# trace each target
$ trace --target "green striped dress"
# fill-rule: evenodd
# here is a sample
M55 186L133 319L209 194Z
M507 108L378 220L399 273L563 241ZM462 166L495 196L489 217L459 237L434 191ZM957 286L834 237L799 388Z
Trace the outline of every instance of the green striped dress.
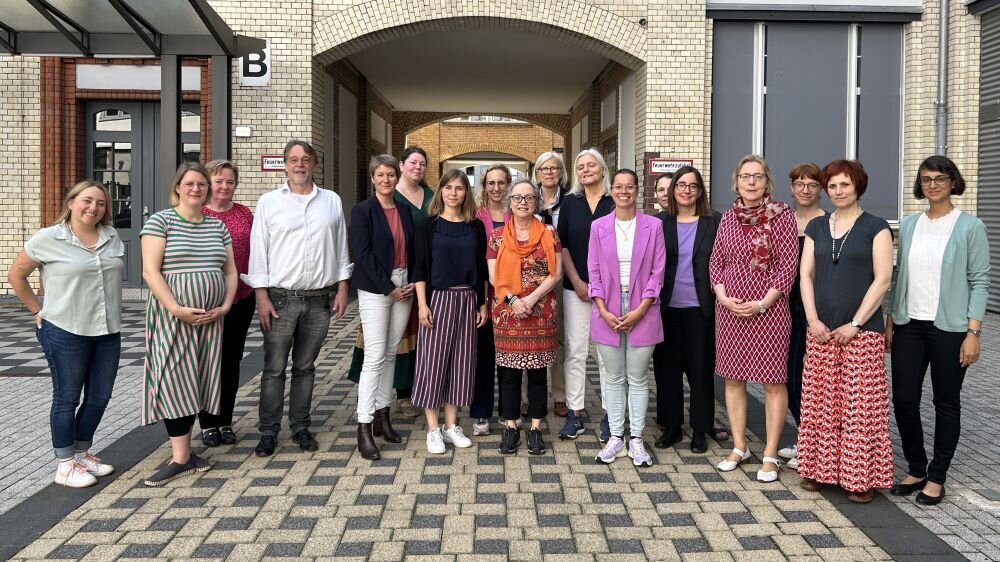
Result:
M141 422L144 426L165 419L174 419L196 414L203 410L218 415L220 398L220 358L222 331L222 319L210 325L194 326L175 318L150 294L146 317L146 354L144 372L144 387ZM139 236L154 236L167 239L160 271L180 306L209 309L219 306L224 302L226 288L223 267L227 258L226 247L232 244L229 231L219 219L207 216L199 224L185 220L172 208L151 215L143 227Z

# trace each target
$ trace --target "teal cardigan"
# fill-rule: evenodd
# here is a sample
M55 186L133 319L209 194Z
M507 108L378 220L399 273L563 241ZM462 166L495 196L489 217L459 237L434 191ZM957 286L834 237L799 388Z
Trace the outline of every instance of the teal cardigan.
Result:
M969 318L982 321L985 315L989 280L989 248L985 226L981 220L965 212L961 211L945 249L942 265L939 302L934 324L940 330L951 332L966 332ZM907 311L908 258L915 230L920 214L913 214L901 220L899 230L898 275L891 301L891 309L893 324L904 324L910 321Z

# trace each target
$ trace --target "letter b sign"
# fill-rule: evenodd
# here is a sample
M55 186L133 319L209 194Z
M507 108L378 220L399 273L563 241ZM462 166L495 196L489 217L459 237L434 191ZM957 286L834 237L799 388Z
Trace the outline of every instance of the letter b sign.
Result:
M271 73L270 40L267 40L265 48L260 51L256 51L240 58L240 85L254 87L269 86Z

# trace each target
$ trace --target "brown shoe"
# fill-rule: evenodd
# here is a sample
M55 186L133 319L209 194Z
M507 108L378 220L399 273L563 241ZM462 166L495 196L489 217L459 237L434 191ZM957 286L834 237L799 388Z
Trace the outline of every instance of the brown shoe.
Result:
M423 409L417 407L412 404L411 400L407 398L398 400L397 403L398 412L405 417L415 418L420 416L424 413Z
M392 428L390 417L390 407L387 406L374 412L374 419L372 425L373 435L377 437L383 437L386 442L393 443L400 443L402 440L400 435Z
M377 460L381 459L379 450L374 440L371 423L359 423L357 430L357 448L363 458L369 460Z
M555 401L553 407L553 411L557 416L562 417L567 417L569 411L567 406L565 402Z
M868 490L863 492L849 492L847 496L848 500L854 503L865 504L870 503L873 499L873 494L872 490Z
M825 485L815 480L807 478L803 478L800 483L800 487L805 490L813 492L821 490Z

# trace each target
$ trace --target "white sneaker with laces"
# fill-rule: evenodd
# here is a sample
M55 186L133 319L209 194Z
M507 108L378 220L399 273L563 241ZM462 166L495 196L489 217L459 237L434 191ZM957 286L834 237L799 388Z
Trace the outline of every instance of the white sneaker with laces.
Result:
M473 436L489 435L489 419L479 418L473 424Z
M55 483L72 488L82 488L92 486L97 483L97 478L88 472L87 467L74 458L58 463L57 472L55 478Z
M797 470L798 466L797 461L797 456L796 458L792 458L786 461L785 466L793 470Z
M465 436L461 426L456 424L452 428L444 430L442 435L444 443L450 443L459 448L467 448L472 446L471 440Z
M796 458L797 454L797 446L798 445L794 444L790 446L783 448L778 451L778 456L782 458L788 459L792 459Z
M426 445L428 453L435 454L442 454L446 452L446 448L441 429L438 428L428 432L426 440Z
M106 476L114 472L114 466L107 464L101 462L101 459L88 452L78 453L76 459L78 462L86 467L88 473L94 476Z

